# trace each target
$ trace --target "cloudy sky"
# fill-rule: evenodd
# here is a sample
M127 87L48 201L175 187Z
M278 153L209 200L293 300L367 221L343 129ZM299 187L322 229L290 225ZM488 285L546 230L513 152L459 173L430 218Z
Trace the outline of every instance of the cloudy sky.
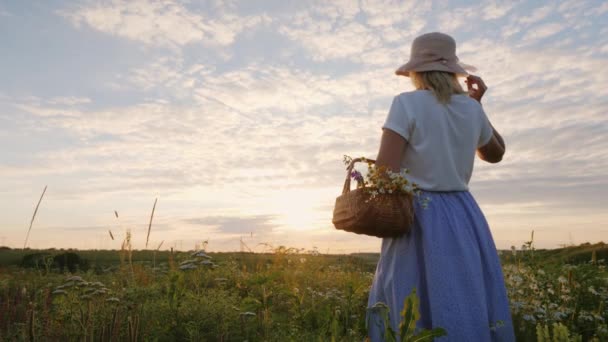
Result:
M189 248L206 239L210 251L239 250L241 238L252 250L264 250L264 243L333 252L379 251L380 240L336 231L331 224L332 207L344 181L343 154L376 157L382 125L394 94L413 89L407 78L394 76L393 71L408 58L411 41L419 34L438 30L456 37L459 59L478 68L489 87L483 104L491 120L507 141L507 153L502 163L490 166L478 160L470 188L487 216L498 248L520 247L534 229L537 247L552 248L563 244L608 241L608 67L608 1L511 1L507 2L477 1L188 1L166 0L94 1L0 1L0 211L0 244L22 248L33 209L45 185L49 185L27 245L37 247L118 248L127 228L133 232L134 247L143 248L153 199L158 198L150 246Z

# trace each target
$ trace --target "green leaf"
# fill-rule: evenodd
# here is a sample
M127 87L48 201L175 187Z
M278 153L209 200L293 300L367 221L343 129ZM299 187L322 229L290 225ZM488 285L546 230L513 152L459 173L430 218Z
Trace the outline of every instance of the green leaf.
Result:
M419 307L419 300L416 294L416 288L413 288L410 294L404 301L404 307L401 313L402 320L399 327L400 334L402 341L410 337L414 334L416 323L420 318Z
M386 342L396 342L396 337L395 333L391 327L389 326L391 325L385 325L384 340Z
M389 315L390 309L384 302L378 302L371 307L367 309L374 312L380 316L382 323L376 322L379 328L384 328L383 338L385 342L396 342L396 336L395 331L391 328ZM369 329L369 318L366 322L366 329Z
M429 330L425 330L419 334L409 339L408 342L416 342L431 341L436 337L445 336L447 335L446 331L442 328L434 328L436 329Z

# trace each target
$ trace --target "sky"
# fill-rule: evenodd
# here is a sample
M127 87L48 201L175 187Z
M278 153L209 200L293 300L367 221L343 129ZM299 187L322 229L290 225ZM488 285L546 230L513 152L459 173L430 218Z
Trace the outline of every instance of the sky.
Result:
M414 89L408 78L393 75L395 69L408 60L412 39L421 34L440 30L455 37L459 60L475 66L489 88L482 102L489 119L506 140L507 152L501 164L488 164L477 159L470 189L488 219L497 248L521 247L533 231L537 249L608 240L608 17L608 2L604 1L314 1L188 1L166 0L96 1L0 1L0 245L22 248L32 214L45 185L48 189L38 211L27 246L35 248L119 248L127 230L131 230L134 248L144 248L152 204L158 198L148 247L191 249L205 240L209 251L240 251L242 241L250 250L261 251L281 245L326 253L379 252L381 239L336 231L331 224L332 208L344 181L343 155L376 157L382 126L394 95Z

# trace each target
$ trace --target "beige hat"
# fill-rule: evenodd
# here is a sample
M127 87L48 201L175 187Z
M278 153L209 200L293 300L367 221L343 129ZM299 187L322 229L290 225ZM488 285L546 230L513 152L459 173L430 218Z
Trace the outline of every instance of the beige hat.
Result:
M398 75L409 76L409 71L441 71L450 72L460 76L468 76L467 70L472 72L477 71L475 67L461 63L456 55L456 41L449 35L437 32L432 32L417 37L413 42L411 47L410 60L394 72Z

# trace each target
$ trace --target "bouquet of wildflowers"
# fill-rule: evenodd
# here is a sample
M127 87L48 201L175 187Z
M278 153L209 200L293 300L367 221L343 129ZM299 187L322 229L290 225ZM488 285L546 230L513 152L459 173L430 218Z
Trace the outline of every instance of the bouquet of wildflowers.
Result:
M352 169L350 177L357 182L357 188L365 188L370 196L371 201L380 194L405 194L413 196L419 196L421 192L416 183L410 182L407 177L409 170L403 169L399 172L394 172L388 169L384 166L377 167L372 160L362 157L362 161L367 163L368 167L368 174L364 177L358 170ZM345 165L350 165L353 159L349 156L345 155L343 161ZM428 204L429 198L424 198L421 203L426 208Z

